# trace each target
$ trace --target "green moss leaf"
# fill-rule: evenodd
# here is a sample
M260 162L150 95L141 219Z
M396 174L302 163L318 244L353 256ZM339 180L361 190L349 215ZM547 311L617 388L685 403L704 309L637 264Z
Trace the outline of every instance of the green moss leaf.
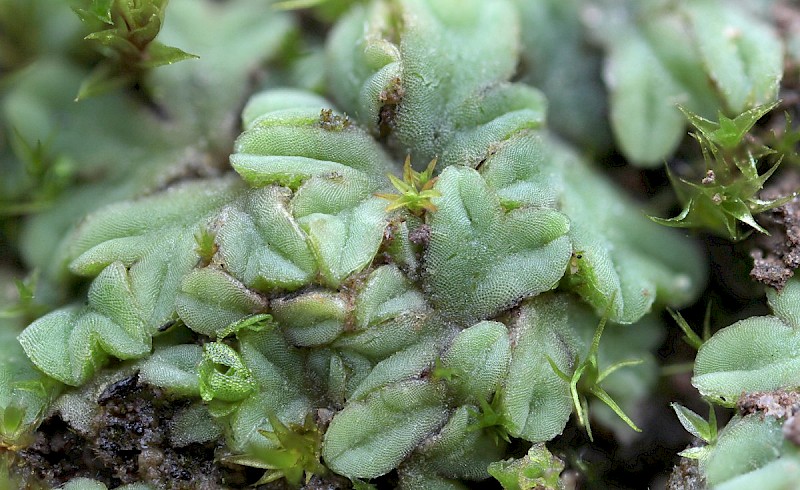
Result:
M377 143L343 117L325 110L319 113L304 109L285 111L277 110L260 116L237 140L235 154L231 156L232 166L253 186L274 183L288 186L296 191L291 200L293 216L308 237L308 243L317 262L323 281L334 288L347 276L362 269L372 260L381 242L386 222L383 201L371 195L384 183L383 176L390 167L388 159Z
M634 162L651 167L661 165L663 158L674 150L684 134L685 121L676 106L677 97L684 93L684 88L663 63L645 38L635 30L631 29L615 39L606 62L606 81L610 91L611 121L616 139L625 155Z
M458 334L443 355L441 363L442 367L450 372L450 379L446 384L460 402L479 405L481 400L489 400L506 375L511 357L511 343L508 330L503 323L484 321L462 331Z
M201 346L193 344L172 346L158 350L142 364L139 373L140 381L165 389L172 394L187 396L200 396L200 390L198 368L203 358L203 350Z
M256 101L250 117L254 118L249 128L236 140L235 152L231 157L231 163L236 171L247 181L253 185L262 185L276 183L295 189L313 176L322 176L334 173L343 177L364 180L373 179L371 191L375 188L374 180L384 175L391 166L387 157L377 143L344 116L312 108L305 104L295 108L283 109L275 104L264 104ZM255 109L270 111L256 117Z
M421 458L420 464L424 465L428 470L446 478L454 479L481 480L488 478L487 466L503 456L505 448L505 443L496 444L490 434L481 430L474 430L473 425L477 422L466 405L457 409L439 432L422 443L415 453Z
M389 472L411 453L415 447L446 421L447 413L445 409L443 392L431 384L420 381L409 381L388 386L373 393L364 400L350 403L334 417L325 435L323 450L324 461L330 469L349 478L373 478Z
M800 293L800 282L793 278L780 293L771 292L769 297L775 316L751 317L717 331L698 351L692 383L706 397L726 406L732 406L743 392L770 391L782 388L794 388L800 384L800 356L800 334L798 321L800 317L797 306Z
M435 336L431 335L421 338L419 342L388 357L382 361L378 362L350 396L353 399L362 399L370 393L378 389L391 384L420 377L421 373L432 365L438 352L438 346L441 342L443 335Z
M717 486L729 481L732 488L742 488L735 485L735 478L749 473L780 459L797 462L799 455L797 450L784 436L781 429L781 423L772 417L764 417L759 414L752 414L743 417L736 415L719 434L718 441L706 458L699 463L709 485ZM751 475L751 482L756 482L755 476Z
M215 337L226 331L228 326L250 315L266 309L267 301L222 270L211 267L192 270L183 280L175 300L175 308L182 321L194 331L207 336Z
M638 205L628 200L572 151L544 132L529 131L520 133L497 145L481 167L480 172L489 187L495 190L504 208L514 210L526 207L543 207L559 209L570 221L569 236L572 242L572 253L562 285L577 291L600 313L606 310L606 302L613 297L615 305L608 311L611 321L629 323L639 320L655 303L684 304L693 299L703 286L705 274L699 252L675 233L659 229L637 210ZM667 250L681 250L679 254L667 253Z
M552 288L563 274L569 259L569 243L565 234L569 229L569 224L564 215L552 210L527 208L504 212L497 197L475 170L454 167L444 170L436 186L443 196L434 200L439 210L430 217L431 236L425 259L425 288L430 291L431 302L448 318L468 324L482 318L489 317L521 300Z
M507 420L507 428L510 434L533 442L546 441L561 433L572 411L572 404L569 392L569 385L554 372L548 362L548 357L564 372L569 372L575 353L572 346L575 342L574 333L569 329L566 298L561 296L542 295L524 303L520 308L518 318L510 325L511 335L516 340L511 352L511 362L502 392L501 401L502 412Z
M396 266L392 265L380 267L371 273L364 288L357 297L355 311L357 328L364 329L396 318L400 315L414 313L418 314L426 309L426 305L423 294L408 280Z
M369 7L354 9L340 23L329 39L328 50L332 92L342 105L375 134L390 138L398 147L411 150L412 161L421 166L438 156L441 167L455 163L477 166L492 142L505 139L524 127L540 127L544 119L545 101L539 92L527 86L505 83L515 70L519 27L513 7L505 1L493 2L439 2L433 3L417 0L406 0L395 5L376 3ZM462 50L482 59L480 69L462 61L456 54Z
M347 304L339 295L322 292L311 292L291 298L275 300L272 304L272 314L281 327L289 342L298 346L312 346L328 344L337 338L344 331L347 312Z
M266 292L277 289L294 290L311 281L318 269L306 236L289 210L289 192L285 189L272 186L253 190L241 201L225 207L218 218L220 224L216 240L219 246L217 261L228 271L249 287Z
M609 320L622 323L631 323L639 319L658 303L676 306L686 304L696 296L704 285L706 273L699 251L678 234L670 230L660 229L640 212L637 205L621 196L602 176L590 169L579 165L574 162L564 168L565 191L563 195L561 209L571 220L570 234L574 255L564 284L577 292L600 313L605 311L609 298L613 298L614 304L609 311Z
M64 383L76 386L82 384L92 376L97 367L105 363L109 355L123 359L141 358L151 352L151 337L158 327L147 323L132 290L132 283L129 273L121 262L114 262L97 277L89 291L87 307L58 310L43 317L33 323L20 334L19 340L27 355L42 371Z
M776 30L736 6L715 0L701 0L685 6L696 42L706 70L724 100L729 111L737 115L752 106L772 102L777 96L779 83L783 74L783 50Z

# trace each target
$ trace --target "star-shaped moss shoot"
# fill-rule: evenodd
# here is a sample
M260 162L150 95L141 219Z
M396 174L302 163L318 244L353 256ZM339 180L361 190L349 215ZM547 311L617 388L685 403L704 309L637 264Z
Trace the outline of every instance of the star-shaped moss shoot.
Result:
M719 113L719 122L707 120L679 106L696 131L691 134L700 144L706 166L706 172L700 183L676 177L670 171L669 176L684 207L678 216L668 219L650 217L656 222L667 226L705 228L734 241L738 241L748 236L750 232L742 229L741 223L766 235L766 230L755 221L754 215L780 206L796 196L796 192L781 198L770 200L760 199L759 193L767 180L780 165L782 156L778 156L776 151L746 137L758 120L776 107L777 103L757 106L731 119ZM764 173L759 174L758 165L765 156L777 156L776 160Z
M313 475L327 474L327 470L320 461L321 456L322 434L314 420L313 416L309 414L302 425L294 424L284 425L275 414L268 414L268 419L272 427L272 431L259 430L259 433L271 441L275 446L269 449L259 448L249 454L230 457L225 460L242 465L268 470L254 486L266 484L284 478L290 485L298 487L304 483L308 483Z
M587 357L582 363L577 355L574 363L576 367L572 375L568 375L561 371L553 360L548 355L548 361L556 374L570 385L570 392L577 415L580 424L586 428L589 437L593 442L593 437L589 420L587 397L583 393L589 393L598 398L611 408L624 422L637 432L642 432L600 385L602 381L615 371L623 367L637 365L643 362L642 360L628 360L618 362L601 371L598 364L598 352L600 339L604 329L608 315L608 310L599 323L594 335Z
M94 42L107 59L99 65L83 83L79 90L76 100L87 98L127 84L139 81L148 69L198 57L175 47L165 45L155 40L164 21L167 0L79 0L74 8L81 20L93 30L85 39Z
M391 201L385 210L389 211L402 208L406 208L413 214L420 216L425 212L435 212L438 208L431 202L432 198L441 196L440 192L432 189L438 177L432 177L438 158L432 158L424 172L418 172L412 169L411 165L410 156L407 156L404 164L402 180L391 174L387 175L393 185L399 192L398 194L376 194L376 196Z
M510 436L506 427L507 421L500 404L502 397L501 388L498 388L493 397L490 404L486 399L480 399L481 410L477 411L471 408L468 408L469 413L478 420L467 428L470 430L486 430L492 438L495 444L500 445L500 439L510 443Z

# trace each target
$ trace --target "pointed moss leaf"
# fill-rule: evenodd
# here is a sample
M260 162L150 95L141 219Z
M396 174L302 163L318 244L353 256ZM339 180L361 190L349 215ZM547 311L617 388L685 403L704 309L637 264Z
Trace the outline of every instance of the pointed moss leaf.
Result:
M349 397L353 399L362 399L370 393L389 384L419 377L421 373L432 365L438 352L439 339L429 336L421 339L418 343L398 352L376 364L372 370L358 386Z
M692 383L705 396L727 406L733 406L742 392L770 391L782 388L794 388L800 384L800 331L794 323L798 319L797 304L800 287L794 278L781 293L770 293L770 301L776 314L783 315L784 319L777 316L751 317L717 331L698 351Z
M606 62L605 77L610 94L611 121L615 137L626 157L640 165L651 167L661 165L663 159L673 151L684 134L685 120L676 106L684 89L664 65L644 36L634 29L626 29L614 39Z
M359 271L368 265L377 253L387 224L384 200L371 195L371 186L367 181L346 179L335 176L314 177L296 193L292 203L295 216L302 229L307 234L310 247L318 263L323 282L328 286L336 287L349 275Z
M430 217L431 236L425 259L426 274L425 286L430 292L431 301L446 317L468 324L482 318L489 317L525 298L553 288L563 274L569 260L570 246L565 234L570 228L565 216L553 210L527 208L504 212L496 195L491 191L478 173L472 169L452 167L444 170L435 187L443 196L433 200L439 210Z
M158 350L142 364L139 373L139 381L163 388L170 394L195 397L200 396L198 369L199 365L203 358L203 351L201 346L194 344L172 346Z
M519 28L512 6L505 2L459 2L457 9L454 4L408 0L392 8L378 3L366 8L353 9L339 24L328 41L328 53L332 92L345 108L375 133L384 136L390 134L401 147L411 149L413 162L426 162L439 155L441 167L456 163L474 166L483 158L490 143L507 138L522 127L539 127L543 121L544 99L537 91L525 86L504 83L515 71ZM482 60L480 70L453 54L464 49Z
M376 179L383 176L390 168L388 157L375 141L343 116L335 115L328 111L300 108L273 111L262 115L236 140L235 153L230 157L232 166L251 185L279 184L296 189L306 180L313 176L333 174L344 176Z
M252 314L266 310L267 300L249 289L225 272L215 268L207 267L193 270L184 278L175 301L176 311L185 324L195 332L212 337L218 336L232 324L241 320Z
M101 64L88 75L81 84L75 97L75 101L78 102L122 88L127 84L131 83L131 78L129 75L117 73L112 65Z
M371 273L364 288L356 299L356 325L360 330L394 318L400 315L423 311L427 308L423 296L395 265L387 265L379 268Z
M199 58L198 56L186 52L178 48L165 45L157 41L149 43L147 50L149 57L141 66L146 69L153 68L160 66L167 65L186 60Z
M656 390L660 379L660 368L654 354L662 342L666 328L657 314L651 314L631 325L607 323L598 350L598 361L599 375L604 377L600 383L602 388L618 406L623 414L631 415L632 422L642 420L642 406ZM621 441L631 441L639 435L608 405L599 399L589 398L589 411L592 421L613 431L616 438ZM570 323L583 341L583 345L588 347L601 319L582 302L570 302Z
M476 430L472 427L476 422L465 405L455 411L440 432L423 442L417 450L418 454L422 456L424 465L436 473L447 478L474 480L482 480L488 478L487 467L491 463L503 457L505 444L496 445L487 431Z
M672 230L665 229L647 219L635 203L628 201L601 176L589 168L574 161L569 165L565 165L565 187L570 190L563 195L561 210L571 219L570 236L575 251L564 283L577 292L600 313L605 312L608 298L613 298L614 304L608 314L611 321L631 324L648 312L656 301L676 307L688 303L698 294L705 282L706 270L698 250Z
M219 247L217 258L230 273L249 287L264 291L275 289L295 289L309 282L316 271L316 264L305 235L289 211L289 191L278 187L266 187L250 191L242 201L223 210L219 219L222 223L218 231L216 240Z
M718 116L719 123L701 117L682 107L679 107L689 122L699 130L707 140L723 148L732 150L742 143L743 138L752 128L757 121L776 107L778 103L769 103L757 106L742 113L732 119L728 118L720 112Z
M505 377L511 357L511 345L507 328L502 323L496 322L484 321L462 331L458 334L442 357L442 366L446 369L452 370L452 378L447 384L460 402L478 405L481 400L488 400Z
M345 327L346 316L348 311L346 302L338 295L322 292L312 292L287 299L279 299L272 302L271 310L275 320L280 326L288 341L294 345L307 347L327 344L336 339Z
M98 20L107 24L112 24L111 11L114 0L92 0L91 3L83 8L72 8L76 12L83 22L89 22L93 20Z
M423 381L415 380L388 386L373 393L363 401L352 401L334 417L325 435L323 450L324 463L333 471L351 478L372 478L388 473L410 454L416 446L443 424L447 418L447 412L444 406L444 393L436 387Z
M717 442L705 461L701 461L701 468L709 485L715 487L736 477L761 468L782 456L793 454L797 457L798 452L784 436L781 427L782 423L772 417L764 417L759 414L753 414L743 417L736 415L719 434Z
M491 463L488 467L488 471L502 486L504 490L527 490L531 489L552 490L560 490L564 488L560 478L561 473L565 467L564 462L549 452L543 443L537 443L532 446L524 457L517 459L510 459Z
M101 366L107 361L109 355L122 359L140 358L151 352L151 337L158 327L147 324L142 317L140 308L131 288L131 281L128 271L122 263L116 261L106 268L93 282L88 294L88 305L80 309L68 308L55 311L37 320L20 334L19 340L29 358L44 372L62 382L75 386L82 384Z
M520 308L518 317L510 327L513 344L509 369L501 394L502 413L508 422L506 427L511 435L535 442L549 440L561 433L572 411L572 402L570 398L568 383L559 377L549 364L548 358L563 372L570 372L575 353L572 346L575 342L568 323L566 298L562 296L542 295L524 303Z
M734 5L715 0L701 0L684 5L706 70L725 101L729 111L736 114L743 112L749 107L770 102L775 99L783 72L783 50L777 32L770 26Z
M275 449L279 446L269 438L264 437L263 432L272 432L273 428L269 421L268 413L275 413L285 424L301 424L306 415L311 410L309 401L300 397L276 397L275 394L261 391L254 394L243 401L227 419L223 419L222 423L226 430L228 447L237 452L252 455L257 454L262 451Z
M713 434L708 422L699 415L691 410L677 403L670 403L677 416L682 426L690 433L694 436L708 443L712 441ZM716 427L712 430L716 433Z

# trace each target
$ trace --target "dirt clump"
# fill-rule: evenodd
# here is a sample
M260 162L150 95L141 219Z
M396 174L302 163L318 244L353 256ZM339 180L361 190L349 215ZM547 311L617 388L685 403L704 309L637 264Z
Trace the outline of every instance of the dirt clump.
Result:
M141 482L159 489L216 489L239 483L246 484L246 477L235 470L220 467L215 461L216 441L191 444L184 447L173 447L170 441L170 422L177 411L185 407L189 402L171 399L161 390L138 382L138 375L110 384L98 399L99 410L93 419L90 434L82 434L74 430L57 415L45 421L36 432L34 442L27 448L18 453L16 465L24 481L40 481L55 488L76 477L88 477L102 482L111 488L130 483Z
M755 280L774 288L779 291L785 286L787 281L793 276L795 270L800 264L800 196L796 196L788 202L778 207L759 215L759 220L763 227L768 231L769 235L759 234L755 239L755 247L751 252L754 263L750 276ZM760 197L765 200L771 200L790 195L800 188L800 176L795 172L791 172L781 179L778 184L763 191Z

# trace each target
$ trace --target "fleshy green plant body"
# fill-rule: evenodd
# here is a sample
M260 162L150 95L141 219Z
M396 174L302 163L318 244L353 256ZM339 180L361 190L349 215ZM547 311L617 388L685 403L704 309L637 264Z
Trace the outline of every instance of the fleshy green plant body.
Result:
M520 57L536 40L527 26L548 24L520 0L373 0L340 11L322 2L309 15L337 16L323 46L314 46L307 59L322 63L313 76L282 58L282 49L293 49L294 18L262 1L173 0L165 17L166 2L93 1L79 13L112 26L91 36L112 48L112 59L134 65L136 81L147 82L147 103L114 92L82 101L74 127L54 127L61 102L39 102L55 74L78 85L88 70L44 58L19 75L2 104L3 115L27 142L52 136L52 149L83 172L109 175L47 200L63 204L29 220L22 243L28 263L41 268L42 298L53 311L32 320L0 358L0 444L19 449L47 415L57 413L75 432L88 433L98 409L95 391L138 372L136 380L182 402L171 427L174 446L218 442L220 462L266 470L258 485L282 479L293 486L333 473L364 489L393 472L400 488L459 489L494 476L505 489L561 488L564 463L544 446L563 432L572 413L591 435L589 415L615 431L637 429L635 405L655 383L654 349L662 329L650 311L691 304L705 285L705 265L695 246L682 235L648 220L639 207L545 124L549 91L555 87L548 74L517 73ZM731 116L774 100L780 75L780 51L771 28L718 1L701 0L648 16L622 16L624 25L600 38L607 59L583 59L578 71L590 74L605 62L612 128L626 157L645 165L661 161L676 145L686 123L677 108L661 100L686 95L685 107L704 115L720 110ZM740 446L734 430L758 434L785 454L795 454L775 438L773 423L742 416L717 435L694 414L676 406L679 417L714 449L693 452L711 481L727 482L713 462ZM719 333L700 346L695 381L704 396L731 405L741 387L720 373ZM792 286L772 299L776 316L752 320L776 324L774 344L792 354ZM724 26L715 15L705 31L698 24L715 8L742 31L739 39L718 41ZM285 63L243 107L260 64ZM763 383L752 389L776 389L794 382L791 362ZM662 24L676 20L693 34L673 48ZM154 40L155 36L198 53L200 58L153 71L152 67L189 57ZM567 52L595 32L570 22ZM100 143L90 151L75 144L76 133L92 129ZM104 483L76 478L64 488L106 488ZM748 208L764 177L748 174ZM579 2L556 6L544 13L563 19ZM617 2L627 14L650 8L634 2ZM702 136L716 145L706 124L696 116ZM70 295L69 284L80 279L89 287ZM652 97L661 74L669 92ZM588 132L578 127L567 137L580 143ZM756 120L720 119L740 129ZM565 127L561 110L556 110L553 126ZM24 116L43 113L43 127ZM562 96L553 106L575 111ZM219 38L220 51L199 41ZM142 15L132 24L123 21L135 11ZM13 336L20 327L12 324L2 335ZM545 94L524 81L541 81ZM531 449L514 460L516 446Z

